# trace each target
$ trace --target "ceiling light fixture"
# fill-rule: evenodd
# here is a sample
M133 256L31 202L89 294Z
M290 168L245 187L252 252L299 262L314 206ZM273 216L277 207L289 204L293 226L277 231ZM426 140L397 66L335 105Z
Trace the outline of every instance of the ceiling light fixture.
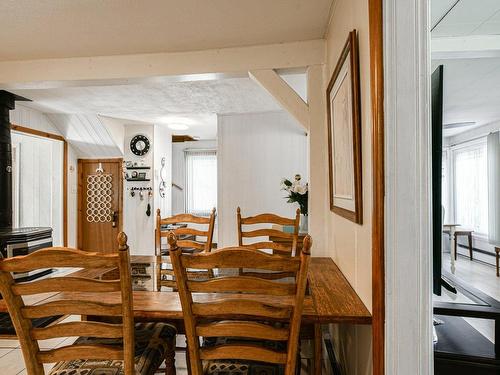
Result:
M182 124L168 124L168 128L172 130L186 130L190 127L188 125Z

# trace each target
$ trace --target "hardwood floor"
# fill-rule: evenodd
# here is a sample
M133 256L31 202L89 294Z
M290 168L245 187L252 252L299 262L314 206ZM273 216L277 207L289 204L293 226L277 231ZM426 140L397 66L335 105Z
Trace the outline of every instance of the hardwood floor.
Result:
M500 300L500 278L496 276L496 271L494 266L476 261L470 261L467 257L459 255L456 265L456 276L465 281L475 288L476 288L489 295L495 299ZM491 320L466 318L466 320L477 330L490 341L494 343L494 322ZM449 254L445 254L443 257L443 266L449 269L450 259Z

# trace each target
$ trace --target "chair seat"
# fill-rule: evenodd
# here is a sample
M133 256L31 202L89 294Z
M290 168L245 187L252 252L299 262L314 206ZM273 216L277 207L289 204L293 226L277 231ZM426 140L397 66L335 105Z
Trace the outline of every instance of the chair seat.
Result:
M154 374L165 358L165 353L175 350L175 344L176 328L172 325L161 323L137 323L135 326L135 360L136 374L145 375ZM49 375L124 375L123 360L102 360L82 359L76 360L59 362L50 371ZM107 339L80 337L75 344L101 344L122 346L122 339Z
M212 360L204 364L204 375L280 375L284 374L284 366L257 362L237 360Z
M227 359L218 359L218 360L203 361L204 375L284 375L284 367L283 365L260 362L255 361ZM277 351L286 352L286 343L273 341L245 339L226 337L219 337L215 338L204 338L203 343L203 347L212 347L220 345L235 344L256 345Z

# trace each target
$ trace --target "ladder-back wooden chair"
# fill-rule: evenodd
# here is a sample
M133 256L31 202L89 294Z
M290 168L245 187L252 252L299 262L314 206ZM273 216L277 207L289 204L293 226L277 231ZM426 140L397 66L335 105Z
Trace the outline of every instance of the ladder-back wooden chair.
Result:
M118 235L119 249L118 253L108 254L96 253L61 247L54 247L39 250L29 255L4 259L0 259L0 292L6 303L22 349L28 375L44 375L44 363L56 363L49 375L76 374L97 374L138 375L154 374L165 358L166 362L166 374L175 374L174 358L176 327L161 323L134 324L129 249L126 242L127 236L122 232ZM24 282L18 282L12 278L11 272L23 272L45 268L118 268L118 279L105 281L81 277L63 276ZM114 324L91 321L81 321L63 322L42 328L33 328L31 319L67 315L83 315L109 318L122 323ZM51 350L42 350L37 340L80 336L74 343ZM54 297L50 302L29 305L22 300L41 293L52 293ZM86 300L85 292L102 293L104 301L98 303ZM120 296L120 303L105 303L108 293L114 293Z
M176 228L172 230L178 238L178 245L184 253L210 252L212 248L216 214L216 209L213 208L209 217L202 217L189 214L180 214L166 218L161 218L160 208L157 211L156 219L155 242L157 261L157 270L156 274L157 278L157 290L160 291L162 287L176 288L176 284L173 269L168 268L168 248L162 248L162 238L166 237L169 231L160 229L165 225L187 225ZM203 270L205 271L190 272L191 278L207 278L212 276L211 270ZM188 225L195 225L197 227L191 227Z
M176 236L170 232L168 239L183 312L192 375L213 374L277 374L282 372L286 375L295 374L297 363L299 334L310 256L311 237L306 236L299 257L281 257L243 247L226 248L207 253L190 255L182 254L176 243ZM204 269L208 268L227 269L237 269L244 266L265 271L282 271L294 273L298 276L287 283L255 277L241 276L219 276L206 281L189 280L186 269ZM192 292L214 293L213 298L209 298L204 302L195 302ZM210 341L210 345L200 345L200 337ZM281 327L268 322L277 320L282 321Z
M240 207L237 207L238 242L239 246L246 246L261 250L272 250L273 254L291 256L296 255L298 241L300 218L300 209L297 209L295 218L288 218L269 213L260 214L255 216L247 217L242 217ZM284 226L293 226L293 233L288 233L278 229L270 228L273 224ZM271 237L279 238L285 240L281 242L274 242L269 239ZM266 228L261 228L264 226L269 226ZM252 229L257 226L258 229ZM262 237L268 237L265 239ZM247 228L254 227L251 229Z
M284 256L294 256L298 254L298 239L300 219L300 209L297 209L295 219L288 218L269 213L260 214L255 216L247 217L242 217L240 207L237 207L237 214L238 238L238 245L241 246L259 250L271 250L272 254ZM295 276L288 272L267 272L269 273L258 275L270 279L278 279ZM272 229L272 225L283 225L293 226L293 233L288 233L278 229ZM240 275L255 276L255 271L247 268L238 270ZM277 238L281 241L272 241L272 238Z

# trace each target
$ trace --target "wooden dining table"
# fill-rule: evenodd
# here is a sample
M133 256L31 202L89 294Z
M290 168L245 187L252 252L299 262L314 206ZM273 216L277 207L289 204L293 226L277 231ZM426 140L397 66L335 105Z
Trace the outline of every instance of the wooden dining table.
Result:
M312 331L314 346L314 363L319 364L322 360L322 342L321 325L334 323L357 324L371 324L372 318L370 313L338 267L331 258L319 257L312 257L308 275L308 288L304 303L304 307L302 319L302 328L305 332ZM149 290L137 290L133 292L133 305L135 320L140 321L169 321L179 326L183 326L183 315L179 295L176 291L156 291L156 287ZM120 292L107 294L104 301L102 293L86 293L70 293L73 298L83 297L87 300L92 300L103 303L120 303ZM68 292L47 294L26 297L25 304L42 304L68 298ZM193 293L193 299L197 302L235 298L236 294L228 293ZM114 270L106 269L84 269L74 272L71 276L101 279ZM131 264L151 264L151 271L157 270L155 264L157 257L151 256L131 256ZM289 298L273 296L268 302L274 305L279 304L279 298ZM0 312L6 312L7 308L3 300L0 300ZM321 366L315 365L314 374L321 374ZM262 301L266 302L269 297L262 295ZM240 293L237 297L242 298Z

